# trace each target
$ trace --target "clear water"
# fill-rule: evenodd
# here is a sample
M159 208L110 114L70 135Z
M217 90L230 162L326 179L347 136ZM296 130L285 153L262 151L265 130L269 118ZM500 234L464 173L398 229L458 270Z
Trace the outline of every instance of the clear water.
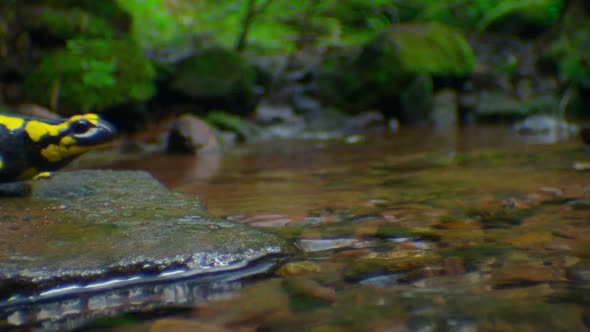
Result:
M114 168L147 170L173 190L201 198L213 214L274 232L295 242L302 251L272 274L249 282L229 295L188 306L184 303L182 312L154 312L126 315L85 327L85 330L136 331L192 330L225 331L575 331L588 329L590 320L590 172L573 169L573 164L590 160L578 141L546 145L547 137L520 137L507 127L469 129L455 133L438 133L427 130L412 130L393 135L375 135L351 144L343 140L320 141L302 140L245 145L224 153L199 156L154 156L140 161L117 164Z

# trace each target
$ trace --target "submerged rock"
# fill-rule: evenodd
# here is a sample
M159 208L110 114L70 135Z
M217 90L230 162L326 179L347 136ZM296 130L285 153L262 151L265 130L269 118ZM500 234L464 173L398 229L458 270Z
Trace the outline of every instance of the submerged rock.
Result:
M432 78L440 78L448 80L461 80L470 75L474 68L474 56L473 51L463 35L455 29L438 23L420 24L405 24L401 23L384 30L363 46L358 56L352 51L345 52L342 56L336 54L327 58L318 66L318 95L322 104L334 106L345 111L354 113L364 109L378 108L388 117L397 117L403 122L414 122L421 119L416 114L428 115L433 88Z
M260 130L258 126L243 119L238 116L227 113L223 111L211 111L207 116L206 121L210 124L222 130L226 130L237 134L240 140L245 141L252 141L260 136Z
M58 173L49 180L36 182L30 197L2 199L0 218L0 309L13 307L19 303L41 300L54 296L62 297L73 292L84 292L97 291L102 283L110 289L148 280L153 283L163 279L195 277L204 274L236 271L278 255L287 254L290 246L273 235L242 225L221 220L208 215L199 201L170 191L146 173L134 171L78 171ZM7 311L0 311L1 316L7 315Z
M458 109L457 92L447 88L439 91L433 96L433 108L431 116L431 119L436 129L440 131L449 130L455 130L459 123L459 113Z

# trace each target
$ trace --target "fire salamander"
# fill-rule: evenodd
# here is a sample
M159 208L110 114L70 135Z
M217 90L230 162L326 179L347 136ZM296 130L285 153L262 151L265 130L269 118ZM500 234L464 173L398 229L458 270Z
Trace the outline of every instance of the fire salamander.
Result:
M0 183L4 183L27 180L42 176L65 166L78 156L90 150L109 145L115 137L115 130L110 124L101 119L95 114L74 115L68 119L46 120L17 116L0 114Z

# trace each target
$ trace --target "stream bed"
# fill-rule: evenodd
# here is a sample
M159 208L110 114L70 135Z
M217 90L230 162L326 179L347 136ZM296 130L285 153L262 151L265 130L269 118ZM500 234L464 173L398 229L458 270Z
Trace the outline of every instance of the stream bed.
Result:
M172 190L202 199L212 215L274 233L296 245L300 250L271 273L245 281L240 287L197 303L175 303L126 312L85 325L79 331L518 331L577 331L590 329L590 172L574 165L587 165L590 156L576 140L558 144L542 144L547 136L519 136L508 127L472 128L456 133L437 133L430 130L407 130L394 135L360 136L329 140L299 140L246 144L220 154L211 153L200 156L155 156L136 162L118 163L113 169L145 169Z

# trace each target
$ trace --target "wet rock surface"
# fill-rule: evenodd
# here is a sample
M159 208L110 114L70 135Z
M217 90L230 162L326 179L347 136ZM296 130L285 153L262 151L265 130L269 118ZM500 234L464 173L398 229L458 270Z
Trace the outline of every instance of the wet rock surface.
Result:
M110 289L118 283L127 285L146 280L153 282L161 279L170 280L170 276L185 278L214 273L243 270L252 264L260 266L260 261L288 253L290 246L273 235L238 224L225 221L210 216L199 201L170 191L146 173L134 171L79 171L57 173L52 179L35 182L30 198L2 198L0 220L0 308L9 308L15 304L42 299L52 293L62 297L66 294L85 291L83 286L94 285L93 292L100 288L100 282L111 280Z
M219 152L220 145L213 129L203 120L193 115L185 114L176 119L173 123L170 131L168 132L166 140L166 152L180 154L194 154L212 152Z

